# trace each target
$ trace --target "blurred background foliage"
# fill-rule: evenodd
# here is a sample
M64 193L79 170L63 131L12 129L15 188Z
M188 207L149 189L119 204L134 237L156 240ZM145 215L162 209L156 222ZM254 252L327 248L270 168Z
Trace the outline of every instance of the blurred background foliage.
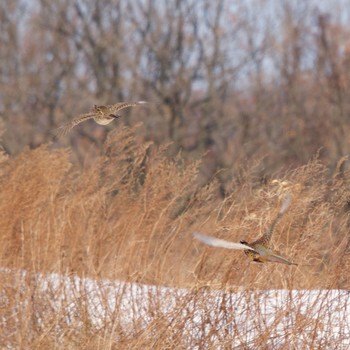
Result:
M158 145L171 143L169 151L174 157L179 151L188 162L203 157L201 182L205 183L215 175L219 178L223 193L229 192L228 183L239 174L238 164L256 162L257 181L263 181L279 172L304 164L316 155L332 169L340 158L349 153L350 96L350 2L338 0L321 2L295 0L270 1L188 0L5 0L0 3L0 115L3 129L2 144L7 153L16 155L27 145L32 148L53 140L52 131L61 124L81 113L89 111L94 104L112 104L120 101L141 99L154 102L150 107L130 109L124 112L124 117L106 128L88 122L80 125L66 138L54 141L54 146L69 145L72 149L72 159L87 168L99 155L109 130L121 124L131 125L143 121L143 126L139 130L140 142L151 141Z

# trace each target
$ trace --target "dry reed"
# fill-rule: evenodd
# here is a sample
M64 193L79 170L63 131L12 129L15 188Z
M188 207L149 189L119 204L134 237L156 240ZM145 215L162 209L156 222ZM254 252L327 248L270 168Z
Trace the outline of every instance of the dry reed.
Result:
M140 143L135 135L136 128L120 128L110 134L104 146L104 152L89 169L81 169L71 164L68 150L56 150L47 145L33 150L27 149L15 158L1 155L0 230L1 234L0 257L2 267L11 269L1 275L1 326L0 347L5 348L109 349L126 348L178 349L187 348L231 348L234 340L239 348L269 348L289 349L292 343L301 348L342 346L345 336L331 337L331 322L325 324L332 309L329 299L319 292L325 303L320 305L306 302L300 295L293 296L292 290L337 289L349 288L350 265L348 223L349 211L349 172L341 165L348 160L343 159L333 174L318 159L263 184L255 177L254 167L242 166L237 177L232 179L231 191L223 200L219 195L219 186L215 179L205 186L199 186L197 179L200 163L185 164L180 156L170 159L166 154L166 147L158 148L149 143ZM135 316L132 328L127 333L118 320L118 312L112 311L106 323L96 326L90 321L86 308L87 293L76 293L77 312L67 324L67 313L55 310L50 301L57 297L57 290L42 290L38 274L57 273L70 279L77 276L155 285L186 288L187 292L177 297L170 313L165 313L161 306L164 295L160 288L148 295L150 305L145 312L150 321L146 324ZM285 256L298 263L297 267L249 262L242 252L208 248L192 239L192 232L198 230L234 241L254 239L264 231L278 211L281 197L287 190L293 196L292 204L278 226L272 240L273 246ZM264 289L284 289L291 292L285 307L276 309L275 324L268 324L264 306ZM238 324L235 312L249 299L250 308L239 310L249 323ZM208 290L221 290L224 299L211 300L206 294ZM251 340L249 331L255 331L261 335ZM116 304L124 291L120 290L115 293ZM220 330L222 324L231 325L225 331ZM241 292L234 299L229 292ZM194 337L190 327L195 327L197 333ZM24 278L18 271L26 271ZM345 326L347 319L339 322ZM106 295L104 305L108 304Z

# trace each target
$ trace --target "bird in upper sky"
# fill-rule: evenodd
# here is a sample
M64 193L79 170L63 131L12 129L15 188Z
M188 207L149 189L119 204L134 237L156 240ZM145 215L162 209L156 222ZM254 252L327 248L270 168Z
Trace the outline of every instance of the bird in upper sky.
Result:
M139 101L135 102L123 102L111 105L103 105L99 106L95 105L90 112L77 116L77 117L61 126L57 129L56 133L59 137L64 135L71 131L72 128L84 121L90 119L94 119L95 122L101 125L106 125L112 122L112 121L121 117L122 116L116 113L125 108L147 104L149 102L143 101Z
M203 233L195 232L193 233L194 237L200 241L210 246L216 247L220 247L230 249L243 250L246 255L251 259L256 262L273 262L282 263L288 265L298 265L278 255L271 249L270 244L271 237L277 224L280 220L288 208L291 202L291 197L288 193L283 200L279 213L263 236L251 243L244 240L242 240L238 243L231 242L202 234Z

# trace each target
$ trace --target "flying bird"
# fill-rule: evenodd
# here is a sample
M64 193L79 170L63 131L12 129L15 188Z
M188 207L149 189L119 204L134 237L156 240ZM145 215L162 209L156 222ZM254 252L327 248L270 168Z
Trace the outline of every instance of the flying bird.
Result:
M139 101L135 102L125 102L119 103L112 105L108 105L104 106L104 105L99 106L95 105L90 112L80 115L75 118L69 122L59 127L56 132L57 136L62 136L67 134L73 128L77 125L89 119L94 119L95 122L101 125L106 125L112 122L112 121L121 117L122 116L116 113L125 108L147 104L149 102L143 101Z
M196 239L210 246L230 249L243 250L246 255L251 259L256 262L273 262L282 263L288 265L298 265L278 255L271 249L270 244L271 237L277 224L280 220L288 208L291 202L291 197L288 193L284 199L281 206L279 213L263 236L251 243L244 240L242 240L238 243L231 242L202 234L198 232L194 232L193 235Z

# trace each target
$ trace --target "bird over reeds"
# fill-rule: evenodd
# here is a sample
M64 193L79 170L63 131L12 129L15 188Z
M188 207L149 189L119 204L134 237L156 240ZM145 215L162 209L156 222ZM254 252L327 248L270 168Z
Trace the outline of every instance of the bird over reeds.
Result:
M95 105L90 112L83 114L78 116L72 120L64 124L57 129L55 133L58 137L65 135L69 132L76 126L81 123L89 119L94 119L95 122L101 125L106 125L112 122L112 121L121 117L121 115L117 114L120 110L127 108L135 106L144 105L148 103L147 101L139 101L135 102L123 102L105 106L103 105L99 106Z
M298 265L278 255L271 249L270 244L271 237L277 224L280 220L288 208L291 202L291 197L289 194L284 197L279 213L272 223L263 236L251 243L249 243L244 240L242 240L238 243L228 241L205 235L199 232L194 232L193 235L196 239L210 246L215 247L219 247L228 249L243 250L246 255L255 262L273 262L282 263L288 265Z

